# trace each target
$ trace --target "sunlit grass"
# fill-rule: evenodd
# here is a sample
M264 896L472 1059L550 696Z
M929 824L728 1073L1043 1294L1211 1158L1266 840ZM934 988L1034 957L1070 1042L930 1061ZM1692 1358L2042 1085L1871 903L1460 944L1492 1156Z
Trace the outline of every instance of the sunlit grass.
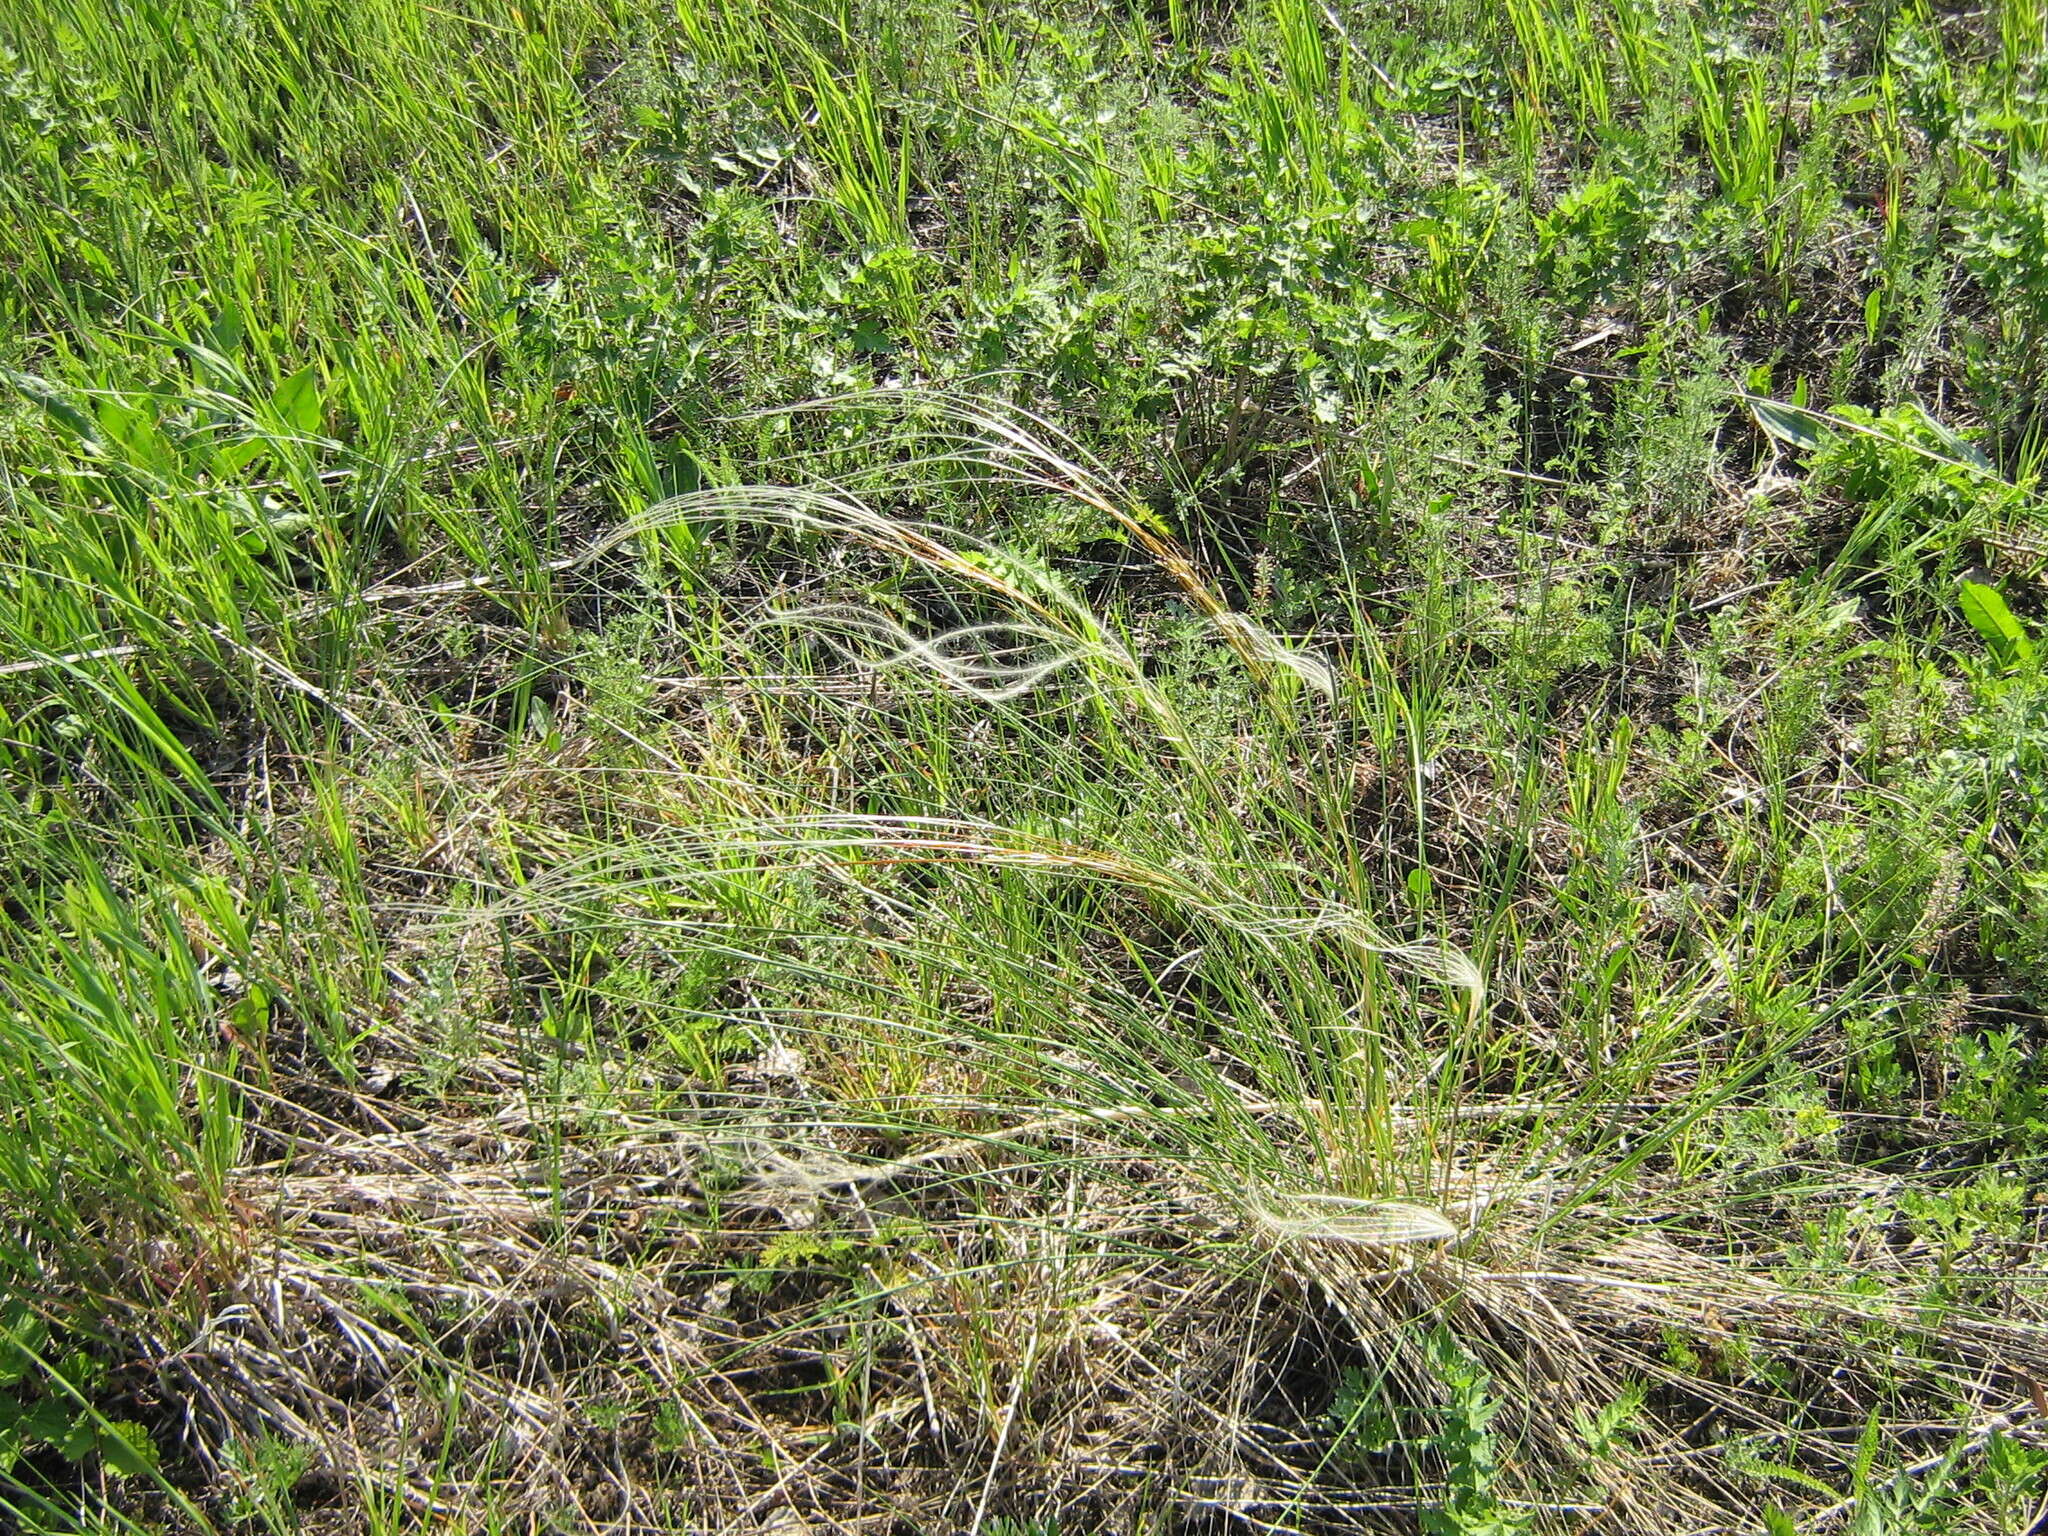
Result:
M0 1222L0 1481L25 1530L768 1529L780 1518L937 1530L2020 1531L2036 1516L2047 1366L2031 1190L2048 1118L2034 1056L2047 954L2038 406L2048 311L2041 9L1683 12L1642 4L1006 8L561 1L515 7L29 3L0 35Z

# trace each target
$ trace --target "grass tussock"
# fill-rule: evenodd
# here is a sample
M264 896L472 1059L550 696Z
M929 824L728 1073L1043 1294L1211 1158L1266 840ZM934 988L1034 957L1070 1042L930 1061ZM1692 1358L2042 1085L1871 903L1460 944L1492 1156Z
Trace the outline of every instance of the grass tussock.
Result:
M35 0L0 22L0 857L0 1501L25 1531L598 1531L1700 1533L2030 1532L2048 1498L2048 1320L2040 1285L2048 677L2042 672L2043 12L1561 5L867 6L274 7Z

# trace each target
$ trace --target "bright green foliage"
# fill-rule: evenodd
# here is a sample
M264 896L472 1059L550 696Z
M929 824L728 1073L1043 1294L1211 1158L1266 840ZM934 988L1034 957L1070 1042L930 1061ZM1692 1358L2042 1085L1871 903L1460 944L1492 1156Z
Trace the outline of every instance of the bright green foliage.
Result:
M1958 603L1964 617L1984 640L1995 663L2006 672L2018 671L2034 661L2034 648L2026 627L2013 613L1996 588L1980 582L1966 580L1961 583Z
M116 1478L130 1478L153 1470L159 1455L146 1426L132 1421L108 1421L94 1410L89 1398L105 1380L105 1368L86 1355L73 1356L61 1369L45 1373L43 1356L50 1343L46 1326L18 1302L0 1317L0 1477L4 1477L24 1457L48 1449L75 1464L90 1458ZM41 1396L29 1396L30 1384L40 1377L47 1383Z
M2017 1531L2041 1497L2033 1383L2048 1381L2035 1166L2048 1151L2048 672L2041 666L2048 448L2048 7L1381 0L519 0L17 0L0 11L0 1308L0 1507L25 1528L393 1531L853 1527L983 1531Z
M1531 1516L1503 1504L1498 1494L1499 1455L1494 1426L1499 1409L1492 1397L1490 1380L1447 1333L1433 1336L1430 1346L1448 1395L1439 1427L1430 1438L1431 1448L1444 1459L1447 1490L1441 1505L1423 1510L1419 1526L1426 1536L1517 1536L1531 1527Z

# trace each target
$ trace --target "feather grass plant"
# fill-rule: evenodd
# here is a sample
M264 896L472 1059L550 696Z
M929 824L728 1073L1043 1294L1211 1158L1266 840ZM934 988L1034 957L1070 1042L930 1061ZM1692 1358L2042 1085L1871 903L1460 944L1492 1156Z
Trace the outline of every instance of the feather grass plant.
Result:
M2048 825L2040 635L2041 4L1985 9L1307 3L951 7L936 0L524 0L515 8L351 0L21 0L0 21L0 1230L0 1512L23 1531L1069 1531L2007 1533L2038 1524L2048 1404L2037 1202Z

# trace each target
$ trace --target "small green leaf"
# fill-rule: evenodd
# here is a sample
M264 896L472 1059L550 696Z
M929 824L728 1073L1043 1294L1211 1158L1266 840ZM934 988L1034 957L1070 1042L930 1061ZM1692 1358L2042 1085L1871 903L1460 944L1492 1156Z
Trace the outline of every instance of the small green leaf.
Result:
M214 451L212 469L217 475L230 476L237 474L268 449L269 443L259 436L220 444Z
M230 300L221 309L208 329L214 351L230 356L239 350L245 333L244 321L241 308Z
M1753 416L1765 434L1804 450L1810 450L1819 446L1821 438L1811 413L1785 403L1752 395L1746 397Z
M1771 1462L1759 1462L1749 1469L1760 1475L1792 1483L1809 1491L1823 1495L1831 1495L1835 1490L1828 1484L1806 1472L1788 1465Z
M15 1429L24 1445L46 1444L62 1448L72 1428L72 1419L67 1403L53 1398L43 1398L23 1410Z
M229 1023L246 1040L260 1040L266 1032L270 1014L268 993L260 986L252 985L246 994L231 1005L228 1010Z
M1851 1493L1858 1498L1862 1497L1869 1491L1871 1474L1881 1445L1881 1431L1878 1411L1874 1406L1870 1412L1863 1432L1859 1440L1852 1471Z
M2013 670L2031 661L2034 654L2032 643L2023 624L2012 612L1997 589L1983 583L1966 580L1961 583L1958 605L1964 617L1985 641L1995 661L2005 670Z
M62 1361L61 1379L77 1390L88 1393L96 1392L105 1383L106 1366L83 1351L73 1350Z
M129 1419L107 1422L97 1435L96 1449L107 1472L117 1478L145 1475L155 1469L159 1460L158 1451L145 1426Z
M79 1463L98 1449L100 1438L89 1409L67 1419L59 1433L45 1436L49 1443L70 1462ZM62 1407L52 1402L46 1406Z
M309 364L282 382L273 393L270 403L272 410L294 431L309 435L318 434L322 424L322 412L316 368Z
M36 1357L48 1342L48 1326L24 1305L15 1304L0 1314L0 1389L9 1388L21 1380L36 1363Z

